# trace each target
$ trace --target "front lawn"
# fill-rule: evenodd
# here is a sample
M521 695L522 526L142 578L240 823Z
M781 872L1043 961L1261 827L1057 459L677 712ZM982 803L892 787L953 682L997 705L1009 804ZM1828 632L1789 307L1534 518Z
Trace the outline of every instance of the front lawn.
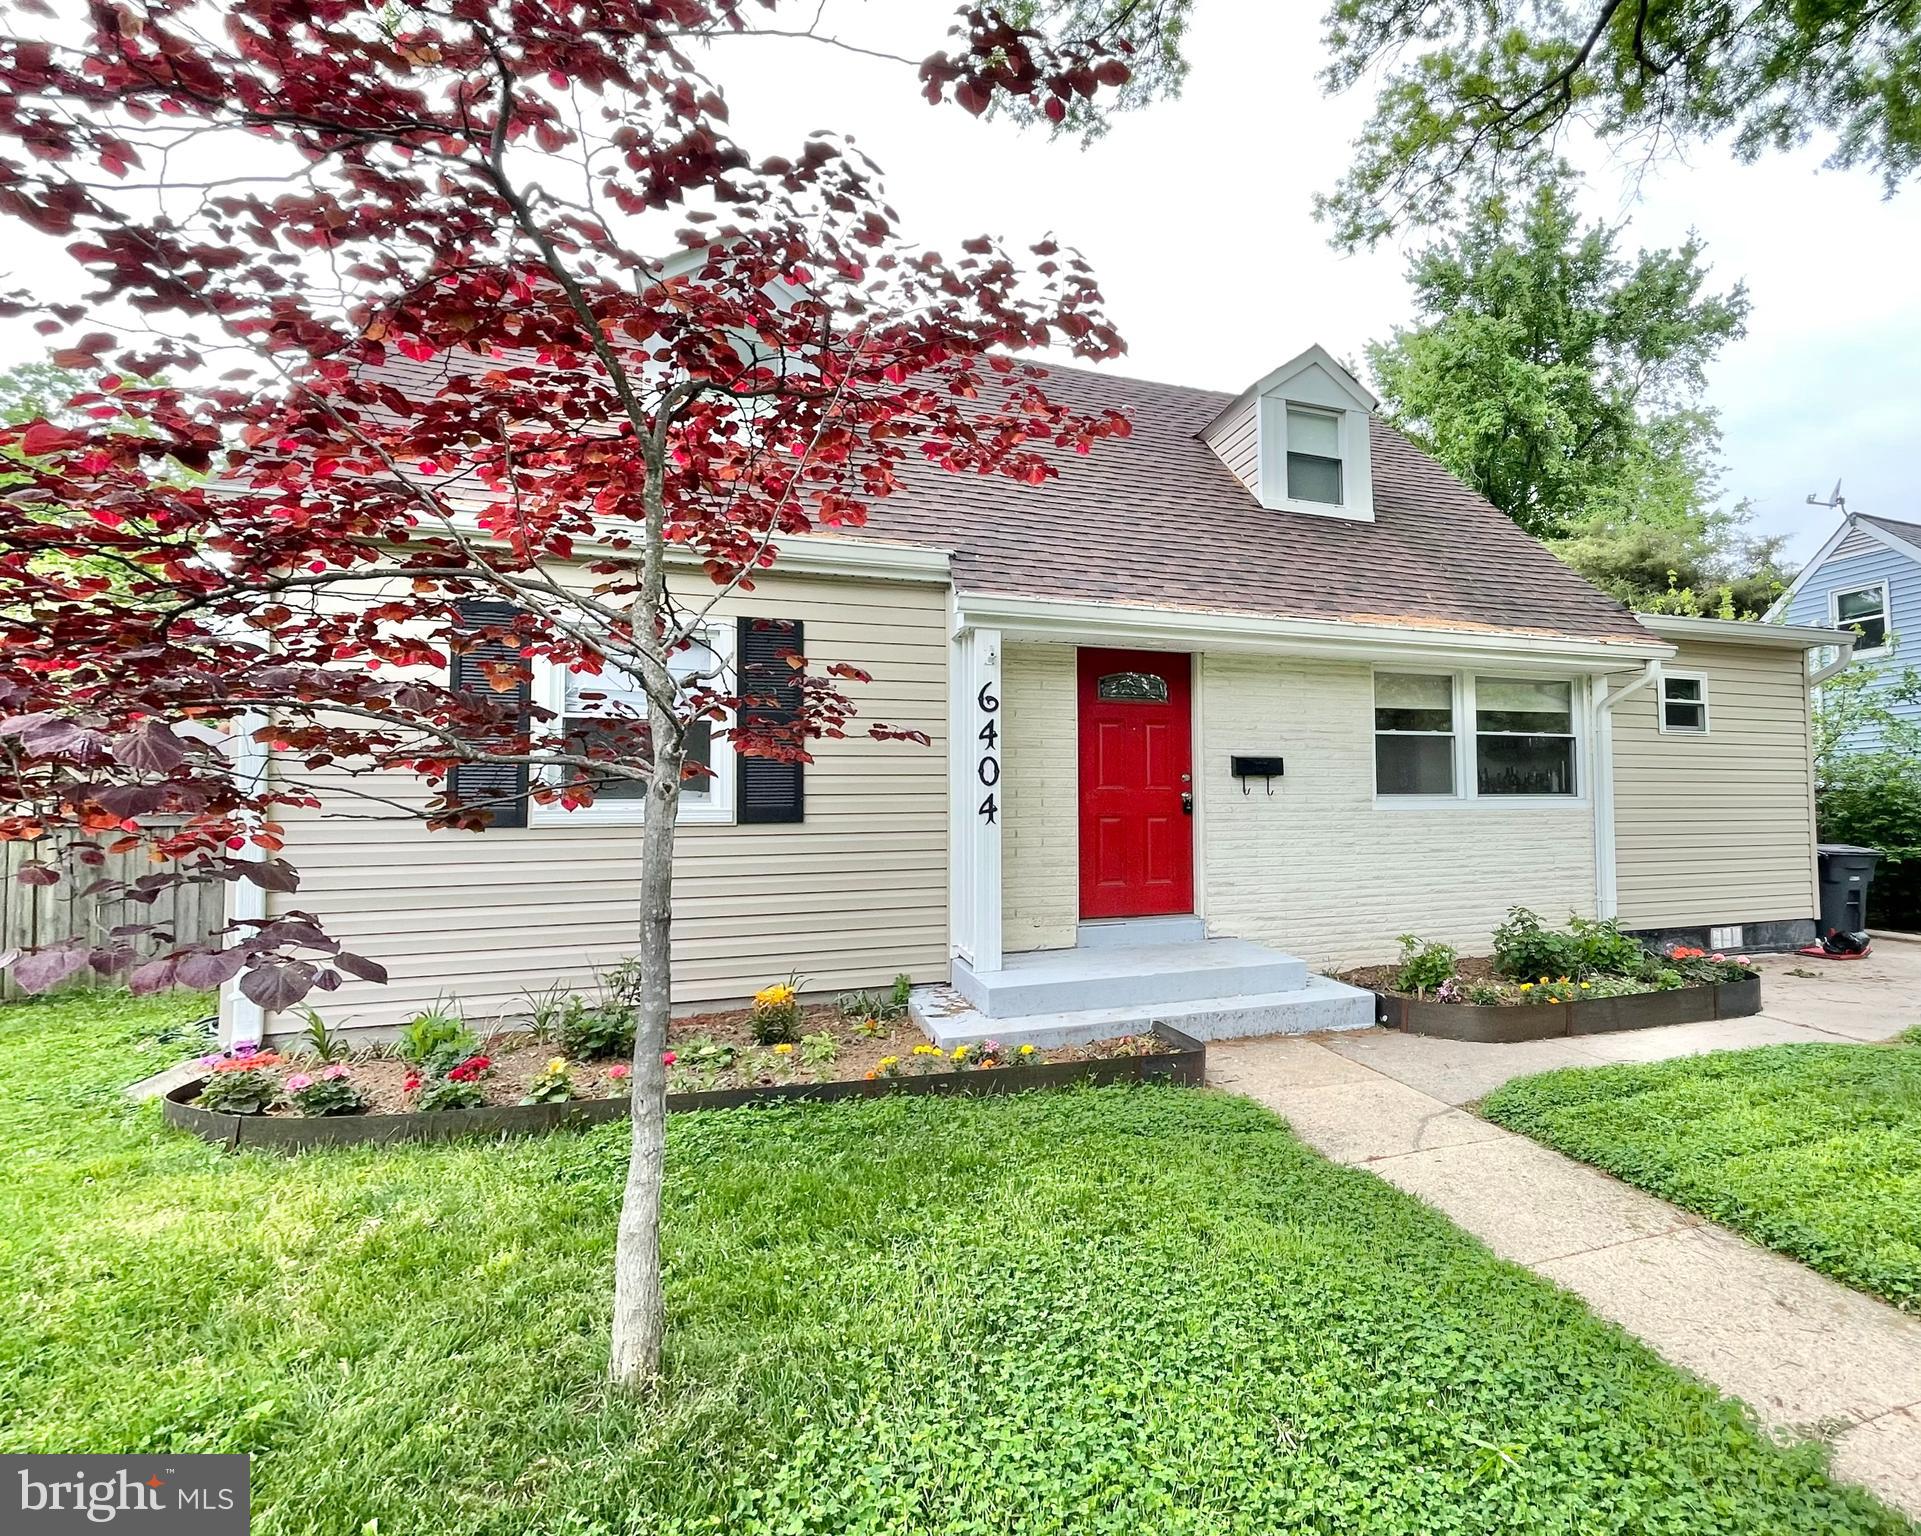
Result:
M1915 1042L1896 1046L1800 1044L1725 1052L1648 1064L1564 1069L1506 1084L1480 1106L1489 1118L1802 1260L1836 1278L1909 1309L1921 1308L1921 1051Z
M1131 1089L979 1100L902 1100L677 1118L670 1136L671 1377L658 1403L610 1402L600 1385L624 1128L530 1142L229 1158L116 1101L125 1041L182 1005L124 1005L109 1019L84 999L0 1011L0 1451L244 1449L255 1453L255 1532L369 1536L754 1533L1345 1532L1899 1533L1905 1522L1823 1478L1813 1448L1774 1448L1731 1406L1375 1177L1325 1164L1253 1104L1190 1089Z

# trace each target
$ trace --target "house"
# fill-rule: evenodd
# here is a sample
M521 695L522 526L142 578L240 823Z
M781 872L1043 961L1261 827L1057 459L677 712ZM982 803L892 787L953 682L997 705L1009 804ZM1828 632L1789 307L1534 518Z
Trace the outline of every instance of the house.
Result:
M1374 398L1319 347L1234 394L1055 368L1046 388L1073 406L1125 408L1134 428L1039 487L923 469L856 534L785 539L775 571L719 603L704 658L733 664L769 619L792 627L812 665L847 661L871 671L862 714L929 735L933 745L827 739L807 766L769 777L710 738L711 780L683 806L675 875L674 1004L684 1010L736 1002L791 971L822 995L912 976L923 1023L941 1039L1112 1033L1159 1016L1206 1035L1368 1025L1371 999L1318 973L1391 957L1406 931L1482 953L1509 907L1616 917L1629 930L1749 950L1812 939L1816 903L1807 651L1845 638L1833 628L1636 617L1580 578L1377 417ZM299 905L392 972L388 986L347 985L327 1003L336 1024L390 1026L444 996L477 1017L517 1015L544 988L581 988L631 949L636 931L637 806L609 796L584 813L530 806L521 823L467 835L312 812L286 817L287 855L305 875L297 897L240 888L258 910ZM236 999L227 1018L242 1035L290 1027ZM575 705L562 676L536 681L563 713Z
M1868 667L1882 686L1907 665L1899 656L1904 637L1921 634L1921 525L1850 512L1764 616L1773 623L1828 625L1855 632L1853 660ZM1921 725L1921 701L1889 700L1889 708L1896 715Z

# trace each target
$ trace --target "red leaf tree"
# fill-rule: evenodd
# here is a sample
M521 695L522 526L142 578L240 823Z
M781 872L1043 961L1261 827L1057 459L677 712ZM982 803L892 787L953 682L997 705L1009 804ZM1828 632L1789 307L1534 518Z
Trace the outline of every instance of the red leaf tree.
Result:
M475 830L503 808L481 779L572 808L618 781L645 786L633 1154L620 1223L612 1374L630 1385L655 1374L662 1324L657 1251L673 844L691 729L701 721L748 753L804 759L810 741L855 729L857 670L786 658L802 679L800 709L766 725L750 678L681 665L713 600L772 565L786 536L858 524L911 461L1032 481L1125 422L1064 411L1008 352L1055 344L1092 358L1118 350L1084 264L1048 241L1020 260L986 239L951 259L904 244L869 163L828 136L756 162L727 135L725 102L684 53L689 40L747 31L774 0L451 0L399 7L283 0L118 0L69 30L24 0L0 55L0 210L53 237L97 283L88 306L48 314L57 362L98 379L62 416L0 432L12 469L0 539L0 839L77 829L153 855L157 870L120 894L151 900L169 881L244 881L295 891L275 817L291 804ZM15 975L39 989L85 968L129 971L136 989L229 981L270 1009L379 970L294 911L193 947L136 927L19 957ZM1100 39L1055 47L984 12L965 12L960 50L921 69L929 96L1088 93L1127 74ZM520 691L535 661L634 681L645 706L613 712L589 740L568 734ZM85 869L45 858L26 880L88 879ZM691 596L667 583L677 560L711 578ZM453 656L487 687L451 686Z

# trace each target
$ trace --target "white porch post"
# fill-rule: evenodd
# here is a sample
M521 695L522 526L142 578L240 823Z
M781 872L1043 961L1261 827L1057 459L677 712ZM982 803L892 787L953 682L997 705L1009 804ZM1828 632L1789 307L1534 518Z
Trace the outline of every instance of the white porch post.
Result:
M236 778L245 792L256 793L270 770L268 748L253 739L254 733L266 725L266 715L250 713L235 718L231 729ZM227 1045L261 1044L264 1033L265 1011L240 991L238 977L226 984ZM267 917L267 891L245 879L231 882L228 887L228 916L231 921L260 920ZM239 858L263 862L269 855L251 844L239 854Z
M1001 829L1004 817L1002 734L1005 728L1001 691L1001 632L963 627L953 636L950 758L951 890L953 950L976 974L1000 970L1002 963L1001 902Z

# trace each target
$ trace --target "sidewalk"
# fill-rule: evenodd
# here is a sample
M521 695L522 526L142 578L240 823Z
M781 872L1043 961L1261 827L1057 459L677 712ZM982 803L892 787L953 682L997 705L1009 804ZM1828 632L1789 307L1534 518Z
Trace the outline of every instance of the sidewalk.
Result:
M1770 1428L1831 1440L1835 1475L1870 1488L1890 1504L1921 1517L1921 1321L1459 1108L1513 1077L1570 1065L1647 1060L1798 1040L1837 1042L1890 1038L1921 1018L1921 946L1887 944L1846 971L1830 962L1771 959L1765 963L1767 1010L1751 1019L1507 1046L1464 1044L1377 1030L1357 1034L1216 1043L1209 1048L1209 1083L1254 1099L1285 1117L1304 1141L1334 1160L1365 1168L1430 1204L1507 1258L1573 1292L1671 1361L1747 1402Z

